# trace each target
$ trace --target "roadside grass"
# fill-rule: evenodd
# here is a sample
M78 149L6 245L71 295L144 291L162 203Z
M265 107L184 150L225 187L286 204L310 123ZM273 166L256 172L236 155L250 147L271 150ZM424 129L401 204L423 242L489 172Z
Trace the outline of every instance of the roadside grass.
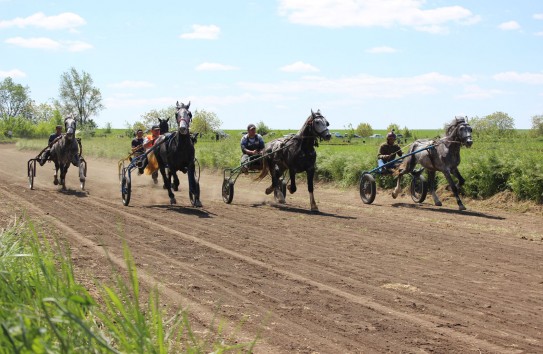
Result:
M519 130L512 138L504 139L474 136L474 143L471 149L462 148L460 170L466 181L464 188L465 194L472 198L483 199L504 191L510 191L520 200L529 200L543 204L543 139L531 137L528 132ZM383 139L358 138L348 141L341 138L333 138L328 142L320 142L318 149L316 178L321 181L330 182L342 187L356 186L363 171L369 171L376 167L377 151ZM202 168L218 171L239 166L241 153L239 143L242 135L240 130L225 131L231 136L216 142L214 135L200 138L196 145L196 156ZM84 156L114 159L120 159L129 153L131 138L111 134L82 140ZM20 139L16 145L21 149L40 150L47 144L45 139ZM444 133L439 130L415 130L411 132L415 138L437 138ZM392 188L395 184L393 178L379 178L378 182L381 188ZM266 141L288 134L297 132L293 130L282 130L265 137ZM405 153L414 139L410 138L407 142L403 141L400 145ZM438 185L446 185L446 180L438 173ZM345 133L344 129L335 131ZM385 131L375 131L380 134Z
M213 324L210 334L202 337L195 334L191 328L186 311L180 311L171 318L165 318L166 309L160 302L158 290L152 288L146 303L143 302L134 261L126 245L124 255L128 274L114 273L111 285L97 284L101 295L99 304L75 278L69 252L58 241L39 234L30 220L11 222L7 228L0 230L0 322L2 334L0 338L0 353L76 353L80 352L101 353L200 353L251 352L257 341L237 344L233 335L225 336L222 324Z

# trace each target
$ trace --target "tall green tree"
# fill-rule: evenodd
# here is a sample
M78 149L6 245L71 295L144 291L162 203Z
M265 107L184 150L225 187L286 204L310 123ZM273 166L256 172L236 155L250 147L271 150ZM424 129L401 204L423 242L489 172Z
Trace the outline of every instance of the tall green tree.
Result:
M216 114L216 113L203 110L196 110L193 115L193 118L191 128L190 128L192 132L197 132L203 134L211 133L219 129L222 123Z
M536 136L543 136L543 115L537 115L532 117L532 133Z
M357 126L356 130L357 134L361 136L362 137L368 137L373 134L373 130L371 125L368 123L361 123Z
M399 128L398 124L392 123L387 127L387 132L389 132L394 131L396 134L400 132L400 128Z
M105 108L102 102L102 96L100 90L93 86L93 80L89 73L82 71L80 74L73 66L69 71L62 74L59 93L60 103L64 114L76 114L79 121L83 126L88 122L90 117L95 115Z
M506 113L502 112L496 112L481 118L477 117L472 118L469 122L474 131L477 136L485 136L500 137L509 136L515 133L514 119Z
M141 119L142 119L141 123L149 129L150 129L152 125L159 123L157 119L168 120L170 132L176 123L175 120L175 116L176 108L172 104L172 106L158 110L154 109L141 115ZM142 128L137 128L140 129Z
M32 102L30 98L30 92L29 87L14 83L11 77L6 77L0 84L0 118L5 119L9 117L24 116L28 119L30 116L30 107Z

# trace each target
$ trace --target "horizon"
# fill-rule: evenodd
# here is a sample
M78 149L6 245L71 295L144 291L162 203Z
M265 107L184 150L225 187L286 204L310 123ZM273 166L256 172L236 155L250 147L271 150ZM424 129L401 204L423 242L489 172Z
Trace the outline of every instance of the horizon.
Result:
M160 0L150 3L119 1L108 3L107 11L93 2L0 0L0 48L4 55L0 64L0 81L7 77L30 89L30 97L40 104L58 97L60 76L72 68L89 73L102 94L105 109L92 118L101 128L110 122L117 130L140 119L143 114L172 106L178 101L191 104L191 108L216 113L224 131L263 121L269 128L295 130L301 126L312 110L319 110L330 121L330 130L347 129L348 124L368 123L374 127L394 124L414 130L439 129L455 116L482 117L502 111L513 118L517 129L531 129L531 117L543 114L543 66L536 59L543 51L543 4L528 0L475 3L467 0L383 0L379 2L365 0L316 2L311 0L296 0L219 2L206 0L179 5L176 1Z

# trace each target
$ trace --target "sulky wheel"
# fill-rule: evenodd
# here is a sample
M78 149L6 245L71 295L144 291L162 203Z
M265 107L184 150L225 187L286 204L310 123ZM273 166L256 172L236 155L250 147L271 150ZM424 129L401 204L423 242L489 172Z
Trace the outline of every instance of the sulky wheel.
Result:
M376 194L376 185L375 178L369 173L363 173L360 179L359 187L360 189L360 196L362 200L365 204L370 204L374 201Z
M29 186L31 190L33 190L35 173L36 171L36 160L30 160L28 164L28 172Z
M228 204L232 202L234 194L234 183L228 179L224 179L223 181L222 188L222 193L223 201Z
M79 168L80 186L83 191L85 187L86 174L87 170L87 164L85 160L83 158L80 162Z
M121 181L121 186L122 202L124 206L128 206L130 201L131 191L131 182L129 174L128 174L126 169L123 169L123 171Z
M195 165L195 169L194 173L195 179L198 183L199 182L200 176L200 165L197 159L195 157L194 161Z
M423 203L426 198L428 190L428 185L424 176L420 175L412 175L412 179L410 187L410 191L412 200L416 203Z

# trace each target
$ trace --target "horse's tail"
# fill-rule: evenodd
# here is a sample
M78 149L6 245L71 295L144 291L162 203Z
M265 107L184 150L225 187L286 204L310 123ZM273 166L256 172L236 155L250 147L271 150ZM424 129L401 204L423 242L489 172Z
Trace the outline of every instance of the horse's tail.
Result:
M400 164L400 165L393 169L393 176L397 176L405 174L411 172L415 167L416 163L416 159L414 155L410 155L405 157ZM417 144L416 142L411 145L411 146L407 154L407 155L416 150Z
M265 178L268 175L269 171L269 167L265 157L262 162L262 169L260 173L257 177L255 177L254 181L260 181Z

